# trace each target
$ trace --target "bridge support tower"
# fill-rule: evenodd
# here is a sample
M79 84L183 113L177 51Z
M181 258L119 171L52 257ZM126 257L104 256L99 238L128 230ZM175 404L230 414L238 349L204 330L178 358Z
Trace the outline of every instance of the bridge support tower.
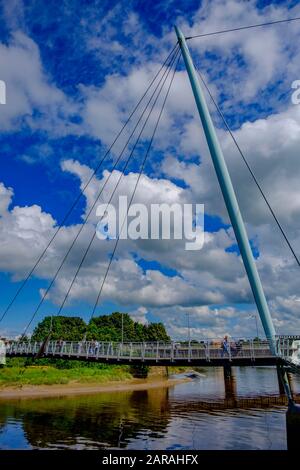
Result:
M270 345L271 351L277 354L275 340L275 330L254 258L236 196L227 166L205 98L197 73L184 36L180 29L175 26L176 33L190 82L209 150L228 213L236 238L255 301L265 333ZM296 405L293 402L286 372L281 366L278 372L282 379L285 391L288 397L290 404L288 413L292 414L295 410ZM298 416L297 412L294 416Z

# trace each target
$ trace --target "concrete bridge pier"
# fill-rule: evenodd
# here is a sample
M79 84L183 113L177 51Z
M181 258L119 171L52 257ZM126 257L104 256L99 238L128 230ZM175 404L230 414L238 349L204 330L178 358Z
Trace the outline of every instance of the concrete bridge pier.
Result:
M223 366L224 378L224 379L231 378L233 374L232 371L232 369L231 364L226 364Z
M232 368L230 364L223 366L224 379L225 399L232 399L236 398L236 379L233 373Z

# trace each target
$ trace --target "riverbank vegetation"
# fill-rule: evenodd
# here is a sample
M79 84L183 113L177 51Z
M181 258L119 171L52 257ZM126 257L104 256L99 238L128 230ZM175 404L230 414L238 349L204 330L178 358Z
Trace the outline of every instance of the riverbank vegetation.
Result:
M132 371L130 371L130 366L117 366L101 364L83 364L79 361L61 361L61 363L45 359L39 359L35 361L32 359L28 360L23 358L8 358L6 367L0 368L0 387L12 386L35 385L46 385L75 383L103 383L117 381L124 381L133 379Z
M135 378L147 378L149 367L144 365L136 366L127 366L109 365L98 363L91 363L83 361L40 357L42 358L7 358L7 365L0 369L0 387L12 386L66 384L71 383L103 383L117 381L125 381ZM87 324L79 317L68 317L64 316L52 317L46 317L38 324L33 333L31 340L36 341L54 340L75 341L121 341L123 336L123 341L166 341L170 340L162 323L150 323L146 325L133 321L131 317L125 313L114 312L114 313L94 318Z

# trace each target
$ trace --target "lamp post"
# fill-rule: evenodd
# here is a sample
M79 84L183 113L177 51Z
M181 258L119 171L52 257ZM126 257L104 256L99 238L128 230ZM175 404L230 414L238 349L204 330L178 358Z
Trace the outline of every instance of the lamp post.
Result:
M124 336L124 315L125 314L121 313L122 319L121 326L122 324L121 329L121 342L123 346Z
M190 314L188 313L186 313L187 320L188 336L188 343L190 347L191 338L190 331Z
M255 319L256 331L256 335L258 339L259 337L258 326L257 315L255 314L251 314L250 313L249 318L253 318Z

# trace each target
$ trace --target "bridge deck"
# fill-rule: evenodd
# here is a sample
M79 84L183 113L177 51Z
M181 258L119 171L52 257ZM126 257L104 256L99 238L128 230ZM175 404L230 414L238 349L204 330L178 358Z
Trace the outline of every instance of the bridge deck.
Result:
M49 341L46 345L40 342L19 343L14 341L7 346L6 353L8 357L18 356L37 357L49 357L115 364L143 364L154 366L163 365L167 366L176 365L190 365L206 367L223 366L230 364L234 366L275 365L282 363L282 359L271 352L268 341L257 342L249 341L242 344L234 343L225 351L218 345L208 342L188 345L184 343L163 343L159 342L137 343L91 342L83 342Z

